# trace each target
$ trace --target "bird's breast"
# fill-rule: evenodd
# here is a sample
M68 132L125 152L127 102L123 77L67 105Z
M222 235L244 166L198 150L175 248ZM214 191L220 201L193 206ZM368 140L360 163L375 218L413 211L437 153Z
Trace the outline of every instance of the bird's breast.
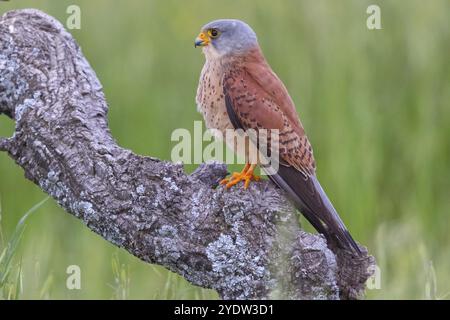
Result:
M223 67L218 63L207 61L203 68L200 76L196 99L198 109L202 114L204 118L206 127L209 129L217 129L223 133L224 135L227 129L233 129L233 127L228 116L225 103L222 80L224 72Z

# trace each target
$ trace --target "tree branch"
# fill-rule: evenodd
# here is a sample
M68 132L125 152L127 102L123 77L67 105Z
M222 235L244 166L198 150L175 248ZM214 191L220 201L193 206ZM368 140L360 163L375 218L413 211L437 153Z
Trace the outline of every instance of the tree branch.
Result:
M368 268L374 265L374 258L366 254L363 258L350 257L339 251L335 254L328 248L323 237L303 232L299 228L295 211L281 191L268 181L253 183L245 193L237 188L227 191L215 186L227 174L224 164L212 163L201 165L191 176L185 173L182 166L149 157L140 156L118 146L110 134L107 122L107 106L101 85L73 38L58 21L40 11L28 9L7 12L0 20L0 114L5 114L16 121L15 136L0 140L0 150L6 151L25 172L25 176L54 198L65 210L79 218L92 230L107 240L145 261L162 265L179 274L195 285L217 290L223 299L258 299L271 297L294 299L324 299L355 298L363 296L365 280L371 275Z

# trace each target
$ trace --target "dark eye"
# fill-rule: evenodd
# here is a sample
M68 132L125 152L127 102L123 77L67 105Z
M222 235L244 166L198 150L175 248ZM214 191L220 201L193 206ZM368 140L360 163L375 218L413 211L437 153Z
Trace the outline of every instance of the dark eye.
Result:
M220 34L219 30L218 30L214 28L210 29L208 32L210 37L213 38L217 38Z

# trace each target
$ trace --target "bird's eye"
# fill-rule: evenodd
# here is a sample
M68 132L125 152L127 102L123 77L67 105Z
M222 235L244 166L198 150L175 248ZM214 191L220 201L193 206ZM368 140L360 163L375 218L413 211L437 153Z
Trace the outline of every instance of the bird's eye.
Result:
M216 38L220 35L220 31L214 28L208 30L208 35L212 38Z

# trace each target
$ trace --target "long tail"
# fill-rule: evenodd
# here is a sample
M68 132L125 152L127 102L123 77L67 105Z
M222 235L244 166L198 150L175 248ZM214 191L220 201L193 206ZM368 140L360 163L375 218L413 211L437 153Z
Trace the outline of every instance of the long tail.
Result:
M328 241L333 241L336 245L357 255L361 255L361 250L352 237L347 229L325 193L316 177L312 175L305 175L291 166L286 166L280 165L279 169L277 173L269 176L278 186L286 191L298 209L313 226L316 230L324 235Z

